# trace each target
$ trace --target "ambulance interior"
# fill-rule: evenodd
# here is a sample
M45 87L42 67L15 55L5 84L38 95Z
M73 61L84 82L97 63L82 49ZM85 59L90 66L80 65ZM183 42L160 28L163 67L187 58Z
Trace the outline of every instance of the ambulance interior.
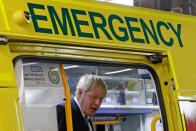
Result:
M151 131L151 124L152 120L155 116L160 114L160 108L157 93L157 89L155 86L155 81L152 74L147 68L140 66L135 66L119 64L112 64L85 62L65 62L63 65L67 76L70 90L72 97L75 95L75 88L80 77L85 74L91 74L98 75L106 81L108 88L108 92L100 108L94 117L91 118L94 123L98 122L102 122L102 124L94 124L95 131ZM59 71L59 63L56 61L39 61L28 59L17 60L15 66L16 78L17 78L19 94L19 100L21 108L22 120L24 131L58 131L57 126L56 105L65 102L64 89ZM163 131L161 120L156 121L156 131ZM111 121L115 121L116 122L109 124L104 124L104 122Z

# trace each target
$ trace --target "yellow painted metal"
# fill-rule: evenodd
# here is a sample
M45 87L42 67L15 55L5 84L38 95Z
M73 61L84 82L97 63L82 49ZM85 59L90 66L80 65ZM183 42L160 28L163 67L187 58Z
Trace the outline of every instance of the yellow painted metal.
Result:
M19 11L15 11L13 14L13 16L12 16L14 21L20 26L25 26L25 25L30 23L30 20L25 17L25 12L27 11L21 10L17 10Z
M19 99L18 93L18 89L16 88L9 88L9 92L12 103L13 118L12 116L12 118L14 122L15 128L16 131L21 131L25 130L23 128L22 121L22 117L21 117L22 115L20 105L20 101L18 101L22 98Z
M52 57L57 58L55 57L67 58L78 59L83 59L92 61L93 60L98 60L103 61L107 59L108 61L112 61L123 62L123 63L129 60L129 59L136 60L142 60L149 64L148 59L138 52L134 54L135 53L128 51L119 50L101 49L90 48L71 46L58 45L52 44L32 43L10 42L9 45L10 49L12 53L12 57L13 59L18 56L26 55L33 56L39 56ZM139 55L134 55L137 54Z
M155 70L160 81L161 91L166 112L169 131L182 131L182 123L178 106L178 99L180 95L191 100L195 99L196 63L193 59L193 56L196 56L196 52L195 37L191 34L196 34L196 18L190 16L151 10L141 8L104 4L91 1L89 5L89 1L82 1L46 0L41 1L39 0L27 0L23 1L5 0L0 0L0 36L5 36L9 38L10 42L6 45L0 45L0 94L6 94L4 95L0 95L0 101L3 102L4 98L9 105L4 103L0 104L6 106L0 110L0 120L0 124L4 118L5 125L0 125L0 130L13 131L13 127L19 122L18 128L16 125L14 130L23 130L20 126L21 122L20 123L21 116L19 112L9 110L17 107L17 94L11 94L7 93L7 88L16 88L16 84L13 67L13 58L24 56L32 56L36 58L43 57L52 59L53 58L70 58L75 60L90 61L102 61L109 63L113 63L138 64L138 63L150 66ZM52 34L37 33L35 31L31 19L29 24L25 24L25 20L22 11L28 11L27 3L34 3L43 5L45 9L39 9L35 10L36 13L47 17L48 21L38 20L38 23L40 27L53 29L52 23L48 11L46 10L48 5L56 8L58 14L61 14L61 8L75 9L102 13L106 19L111 13L123 18L127 16L133 17L147 21L152 20L155 22L162 21L176 25L181 23L181 37L184 45L181 49L176 43L170 47L163 44L164 43L157 44L151 39L149 39L150 43L149 45L145 40L145 43L136 43L131 41L121 42L115 39L111 40L106 39L104 33L100 31L100 39L94 39L84 38L77 36L66 36L59 32L59 34L54 34L54 29ZM150 63L145 56L138 53L134 53L132 52L157 53L166 55L169 57L164 59L163 63L155 65ZM169 40L174 34L165 30L161 33ZM81 29L92 33L92 26L88 27L89 26L82 26ZM87 20L91 26L90 19L87 15L78 17L79 18ZM135 27L141 28L140 23L133 23ZM120 23L116 22L115 26L116 30L120 27ZM174 79L175 91L173 88L171 81L172 77ZM142 33L138 33L136 37L144 37ZM15 122L11 121L10 114L14 117ZM17 14L21 17L16 20ZM109 31L109 25L105 28ZM170 83L167 85L163 84L166 82ZM72 32L68 31L68 35ZM148 27L151 24L147 23ZM20 13L16 13L18 10ZM23 21L18 23L18 21Z
M7 22L10 27L10 31L5 29L1 31L8 36L13 37L14 37L18 39L24 39L28 40L29 37L34 39L35 40L44 41L48 41L48 38L51 42L55 42L57 41L63 43L66 41L68 43L73 43L73 42L77 43L81 45L92 46L105 46L114 47L114 46L130 48L130 46L135 48L147 50L161 50L168 49L167 46L156 45L156 44L152 42L152 45L146 44L135 44L129 41L125 42L120 42L114 39L115 40L107 40L103 32L100 32L100 35L101 39L94 39L84 38L76 36L74 37L70 36L66 36L61 33L57 34L45 34L37 33L34 31L32 23L22 28L19 26L17 24L13 19L13 13L14 13L19 10L28 10L27 5L27 3L32 3L44 5L46 9L44 10L40 10L38 9L34 11L40 15L42 15L47 17L47 21L38 20L38 23L40 27L46 28L46 27L51 29L53 28L51 19L47 10L47 6L54 6L56 9L58 14L61 14L61 8L68 7L68 9L76 9L80 10L87 9L84 11L89 11L98 12L102 13L106 19L111 13L122 17L127 16L135 17L138 18L138 15L139 16L145 20L149 20L149 14L151 14L151 10L149 10L138 8L124 6L112 5L105 4L98 2L93 2L91 1L89 5L89 1L80 1L80 3L77 2L79 1L70 1L54 0L46 1L32 0L28 0L24 2L19 3L14 1L12 1L13 5L17 5L17 7L13 7L8 3L11 2L6 0L4 1L2 0L2 4L4 8L4 12L7 13L6 16ZM162 18L162 12L157 11L153 11L153 19L155 22L161 19L162 20L167 20L171 21L176 24L176 22L168 19L168 18L173 17L174 19L178 19L181 17L177 16L168 14L164 14L170 16ZM92 27L82 26L82 29L88 31L88 32L92 32ZM88 22L90 25L90 18L86 16L85 16L81 18L85 18ZM116 22L115 24L116 28L119 28L120 24L121 23ZM137 36L139 36L143 37L143 34L139 33L138 34ZM166 35L167 37L171 35L169 31ZM190 19L190 17L186 16L183 17ZM140 25L136 23L135 25L139 27ZM93 44L88 44L92 41L93 39ZM107 26L106 29L109 30L109 26ZM177 47L179 46L173 46L175 47L173 48ZM70 31L67 33L70 34ZM143 48L145 45L145 49Z
M45 1L35 0L28 0L19 2L12 0L0 0L1 15L2 22L0 22L0 35L4 35L13 40L40 41L38 42L56 43L66 45L72 45L94 47L111 48L127 50L159 52L167 52L169 60L171 70L175 81L176 89L191 90L195 90L195 86L194 81L196 81L195 72L196 63L191 59L187 59L187 57L194 56L196 55L195 52L196 45L192 43L194 43L194 39L193 35L186 35L189 34L196 34L196 18L190 16L171 13L159 11L150 10L141 8L113 5L106 4L99 2L94 2L90 1L90 5L88 1L74 1L52 0ZM163 21L167 23L172 23L176 29L177 24L181 24L181 34L180 34L184 47L179 47L178 43L175 43L171 46L167 46L163 43L157 44L151 39L149 38L150 44L146 43L147 42L141 44L133 42L131 40L124 42L119 41L115 39L109 41L101 30L99 33L100 35L100 39L91 38L91 39L77 36L63 35L62 31L55 35L51 19L46 6L52 6L57 10L57 14L61 14L61 8L75 9L80 10L96 12L101 13L106 19L111 13L123 18L124 16L128 16L140 19L140 18L146 21L153 20L153 22ZM44 28L48 28L52 30L52 34L48 34L40 33L35 32L32 22L24 26L20 26L13 19L13 15L15 11L21 10L25 10L29 11L26 3L33 3L43 5L45 9L36 9L35 13L46 17L48 20L37 20L40 27ZM89 24L89 26L81 26L81 29L87 32L92 32L93 30L88 14L80 17L82 20L86 20ZM164 28L162 33L168 41L171 37L175 41L178 39L172 37L175 36L171 32ZM120 22L115 22L115 28L120 28ZM136 37L144 37L144 33L137 33ZM141 28L141 24L136 22L134 25L136 27ZM109 31L109 26L106 26L105 29ZM189 68L184 69L188 64ZM71 34L70 30L68 30L68 34ZM148 16L152 16L153 11L153 18ZM149 22L146 24L149 26ZM73 31L76 31L75 27Z
M69 131L73 131L72 118L71 103L71 97L69 87L66 73L62 64L59 65L60 72L62 79L64 87L65 99L66 99L65 106L66 122L67 130Z
M156 125L157 121L161 119L160 114L158 114L152 119L151 126L151 131L156 131Z
M10 30L9 23L7 17L7 13L5 8L4 3L3 1L0 1L1 2L0 5L0 15L1 13L0 18L1 18L0 25L1 23L0 27L1 31L8 30Z
M9 47L8 45L0 45L0 87L7 87L11 86L14 87L16 86L16 82L14 72L13 65L10 52Z
M106 125L104 124L108 125L112 125L117 124L120 122L120 116L116 116L116 119L114 120L106 120L94 121L92 122L94 126L95 125Z
M13 102L10 97L9 88L1 88L0 86L0 105L1 103L0 112L0 130L3 131L19 131L15 129L15 122L13 118L14 114L13 111L14 108L13 107Z

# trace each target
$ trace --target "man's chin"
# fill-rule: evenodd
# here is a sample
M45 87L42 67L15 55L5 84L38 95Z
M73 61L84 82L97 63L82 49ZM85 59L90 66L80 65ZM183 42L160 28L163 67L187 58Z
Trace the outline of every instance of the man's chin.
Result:
M93 111L89 112L89 114L87 115L91 116L95 115L96 111L91 112Z

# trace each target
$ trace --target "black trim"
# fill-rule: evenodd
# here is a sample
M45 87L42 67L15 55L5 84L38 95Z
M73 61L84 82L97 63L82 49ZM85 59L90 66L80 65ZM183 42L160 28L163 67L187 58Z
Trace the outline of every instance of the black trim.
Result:
M158 101L159 101L159 105L161 112L162 119L164 131L169 131L168 126L168 124L166 114L165 108L163 100L163 97L161 91L160 81L158 76L154 70L150 67L148 68L147 68L150 72L152 75L154 79L156 89L157 93Z

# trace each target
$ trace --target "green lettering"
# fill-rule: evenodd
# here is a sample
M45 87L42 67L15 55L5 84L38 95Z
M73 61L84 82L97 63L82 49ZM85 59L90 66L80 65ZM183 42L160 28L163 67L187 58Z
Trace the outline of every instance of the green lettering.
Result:
M71 29L72 36L75 36L75 34L72 22L69 14L68 9L62 8L62 18L63 22L62 23L56 11L53 6L48 6L48 10L51 18L52 23L55 33L55 34L59 34L59 32L57 26L57 22L59 26L60 26L61 30L62 31L64 35L68 35L67 26L66 20L67 21L68 21L70 29Z
M120 41L127 41L129 39L127 30L125 29L127 28L119 27L118 28L118 29L121 33L122 31L124 35L123 36L119 36L115 31L113 26L113 22L114 20L118 20L122 25L124 22L119 16L115 15L110 15L108 19L109 26L111 31L117 40L118 39Z
M52 34L52 30L47 28L43 28L39 27L38 22L38 20L47 21L48 21L47 17L42 15L39 15L35 14L34 9L38 9L45 10L45 9L44 5L30 3L26 3L28 4L28 6L32 20L34 27L35 32L45 33Z
M140 28L131 26L131 22L138 22L138 19L137 18L129 17L125 17L126 22L130 35L131 38L133 42L141 43L145 43L144 39L139 38L135 38L134 33L135 32L141 32Z
M82 32L80 27L81 25L85 26L89 26L89 25L88 21L80 20L78 19L77 15L86 15L86 12L81 10L71 9L72 14L76 27L78 34L79 37L82 37L93 38L93 34L92 33Z
M149 20L151 28L151 30L144 21L143 19L140 19L141 24L144 34L146 41L148 44L150 43L148 35L149 34L157 45L159 45L159 43L158 36L157 36L155 28L153 23L152 20Z
M181 38L181 24L177 24L177 29L175 31L175 28L171 25L173 24L169 23L168 24L175 34L178 39L178 40L180 47L183 47L183 44Z
M171 39L168 41L165 40L162 33L161 28L161 27L165 27L168 31L169 29L169 28L167 24L161 21L160 20L157 24L157 31L159 35L160 38L164 44L168 46L172 46L174 42L173 38L169 38Z
M98 33L98 28L102 30L102 31L106 36L109 40L112 40L112 38L105 28L107 24L105 19L103 15L99 13L95 12L88 12L92 23L93 28L95 33L95 37L98 39L100 39L99 32ZM99 23L95 21L95 17L100 18L101 19L101 23Z

